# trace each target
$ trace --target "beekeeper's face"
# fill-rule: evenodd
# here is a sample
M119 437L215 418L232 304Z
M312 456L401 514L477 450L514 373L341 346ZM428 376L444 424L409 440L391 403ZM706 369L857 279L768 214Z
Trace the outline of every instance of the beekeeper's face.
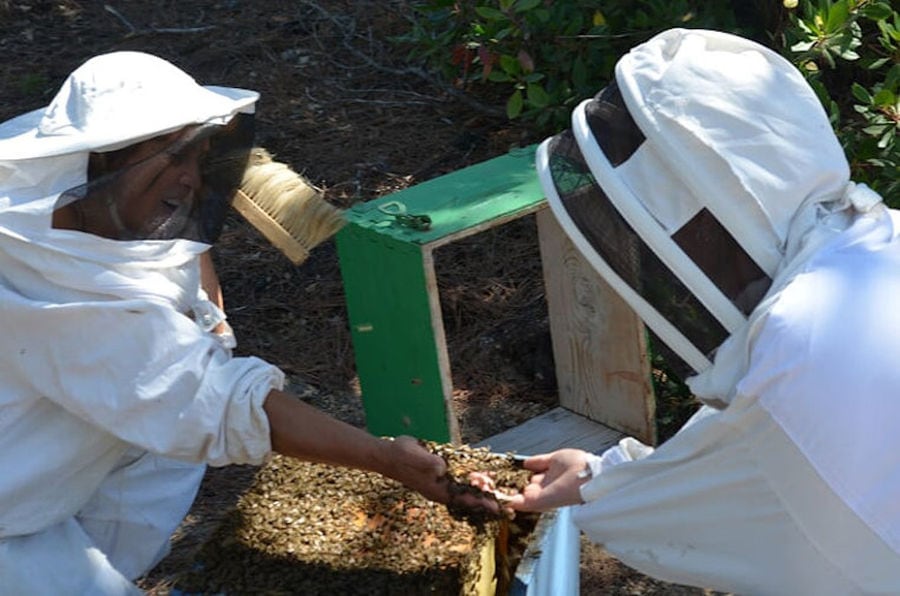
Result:
M182 130L175 133L154 138L129 148L119 163L111 164L115 171L124 170L122 184L138 192L128 192L128 201L117 201L118 216L125 229L140 237L153 237L154 232L168 222L190 213L198 200L203 181L201 173L201 164L209 149L209 139L188 142L189 130Z
M90 154L86 183L61 193L53 218L53 227L76 230L115 240L162 240L185 239L212 244L219 235L234 192L240 185L246 167L253 136L253 121L250 115L239 115L226 125L212 124L193 125L114 151Z
M180 237L196 237L197 219L204 188L203 164L210 147L210 127L189 126L173 133L163 135L111 152L90 154L87 184L63 193L53 226L72 229L115 240L165 240Z

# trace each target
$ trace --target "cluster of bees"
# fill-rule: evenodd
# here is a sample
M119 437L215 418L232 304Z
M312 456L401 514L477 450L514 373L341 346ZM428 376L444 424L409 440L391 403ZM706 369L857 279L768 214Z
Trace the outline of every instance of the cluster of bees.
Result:
M196 568L179 579L177 588L186 593L245 594L327 594L458 594L462 596L504 593L538 517L520 514L515 519L434 503L394 481L373 473L274 456L258 473L254 483L198 553ZM491 472L499 489L511 492L527 484L528 473L518 468L511 456L490 454L486 449L426 442L425 446L446 459L452 491L464 492L475 490L466 480L470 471Z

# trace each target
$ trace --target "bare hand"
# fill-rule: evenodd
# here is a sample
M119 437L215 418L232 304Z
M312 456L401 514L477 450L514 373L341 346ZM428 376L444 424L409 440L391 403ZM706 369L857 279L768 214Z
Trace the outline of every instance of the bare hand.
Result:
M461 490L458 484L454 486L447 472L447 467L444 459L425 448L417 439L407 436L401 436L389 442L389 455L392 466L387 475L399 481L407 487L418 492L431 501L445 504L457 510L467 510L473 512L485 512L499 516L500 508L496 500L491 495L474 490L469 491Z
M531 511L545 511L564 506L582 503L580 487L587 479L579 477L579 473L586 469L587 453L577 449L562 449L551 453L535 456L525 460L524 467L535 472L529 483L520 494L514 495L504 500L504 504L514 510Z

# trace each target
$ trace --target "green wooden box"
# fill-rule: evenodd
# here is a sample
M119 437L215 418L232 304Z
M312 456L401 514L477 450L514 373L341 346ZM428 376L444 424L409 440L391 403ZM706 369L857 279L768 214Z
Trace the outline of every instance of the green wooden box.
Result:
M369 432L380 435L408 434L437 441L457 440L458 433L450 402L452 389L432 253L435 248L542 209L545 203L534 165L534 147L528 147L463 169L349 209L347 215L349 222L336 237L358 372ZM385 211L427 216L431 220L429 229L417 229Z

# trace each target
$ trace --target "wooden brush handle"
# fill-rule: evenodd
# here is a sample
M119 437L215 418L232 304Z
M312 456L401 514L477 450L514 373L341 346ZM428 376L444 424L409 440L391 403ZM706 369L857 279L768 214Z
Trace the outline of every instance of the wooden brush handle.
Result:
M278 249L296 265L302 264L308 257L310 252L294 238L274 219L262 209L242 190L237 190L233 199L232 206L256 229L260 232Z

